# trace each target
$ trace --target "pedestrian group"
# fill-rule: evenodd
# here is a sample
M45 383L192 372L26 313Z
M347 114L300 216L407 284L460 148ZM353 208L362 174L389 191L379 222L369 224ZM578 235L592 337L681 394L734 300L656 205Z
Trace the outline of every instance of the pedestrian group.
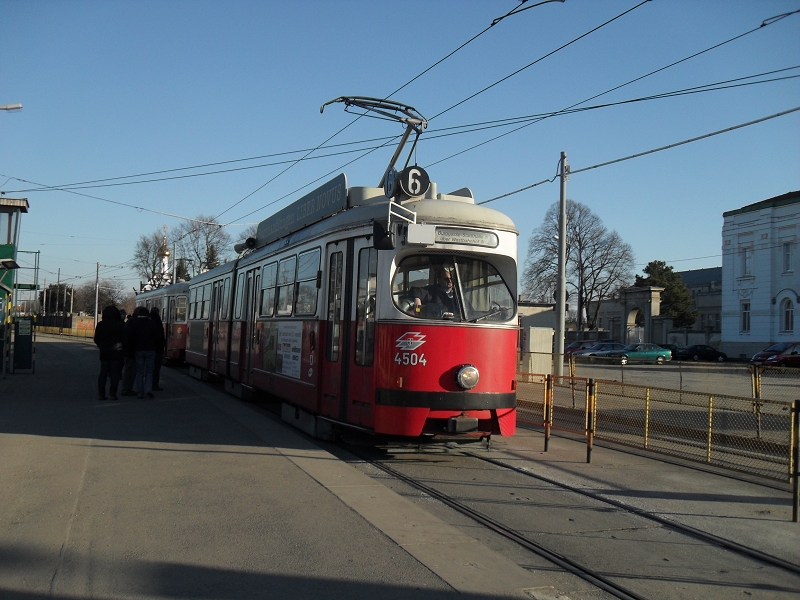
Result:
M158 307L153 307L149 313L146 307L137 307L132 315L125 320L120 310L113 306L108 306L102 310L102 318L95 330L94 341L100 350L101 367L98 382L98 400L117 400L118 388L121 380L120 395L153 398L153 391L163 390L159 385L160 369L165 347L165 337ZM110 380L108 397L106 395L106 383Z

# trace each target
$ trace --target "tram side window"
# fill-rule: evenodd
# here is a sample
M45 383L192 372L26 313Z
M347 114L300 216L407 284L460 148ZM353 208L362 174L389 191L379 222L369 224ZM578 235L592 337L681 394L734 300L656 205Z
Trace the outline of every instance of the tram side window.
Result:
M197 296L198 288L192 288L190 292L189 318L193 319L197 319Z
M339 357L341 334L341 322L342 286L343 252L337 252L330 255L329 266L328 298L327 319L327 340L326 357L329 362L337 362Z
M297 257L293 256L284 259L279 262L278 271L278 277L277 310L276 312L278 316L288 316L292 314L292 306L293 306Z
M223 304L222 296L223 290L223 280L221 279L212 283L212 299L211 310L212 320L219 320L221 317L220 311Z
M357 365L368 366L373 365L375 326L375 314L378 252L373 248L366 248L359 251L358 284L356 314L356 338L355 361Z
M271 263L264 266L262 270L261 285L262 287L261 291L259 315L262 317L270 317L274 315L277 276L277 263Z
M297 295L295 309L295 315L315 315L317 306L317 275L319 271L320 255L320 248L299 254L298 260L297 277Z
M237 279L235 296L234 309L234 319L241 319L242 313L242 309L244 293L244 273L239 273Z
M230 303L230 299L231 277L227 276L224 281L223 297L222 302L222 312L220 318L224 320L227 320L229 316Z
M186 296L179 296L172 301L175 307L175 313L171 320L176 323L186 323Z
M174 322L179 323L185 323L187 319L187 297L182 295L177 297L176 308L176 313L175 317Z
M203 286L202 291L202 300L201 319L206 319L209 317L211 301L212 284L209 283Z

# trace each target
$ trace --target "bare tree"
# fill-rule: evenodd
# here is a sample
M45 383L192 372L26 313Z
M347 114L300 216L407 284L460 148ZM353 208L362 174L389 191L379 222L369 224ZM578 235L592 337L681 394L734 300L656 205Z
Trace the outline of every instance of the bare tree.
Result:
M136 244L133 260L133 269L151 285L154 287L159 287L168 283L169 276L163 272L164 231L158 229L149 235L142 235Z
M601 219L585 205L572 200L567 200L567 283L577 300L577 319L581 330L584 308L594 307L585 317L589 328L595 328L601 301L611 298L616 291L631 284L633 280L634 256L631 246L624 242L616 231L609 232L602 223ZM529 240L527 257L522 279L524 293L536 301L551 302L557 289L558 225L559 203L555 203L548 209L542 225L534 231Z
M129 293L126 292L124 284L118 280L112 279L104 279L99 281L99 289L96 290L96 283L93 281L88 282L75 289L74 311L94 315L96 294L97 290L98 311L101 312L104 307L111 305L118 307L122 307L128 299Z
M250 224L236 236L235 243L243 243L249 238L256 238L257 236L258 224Z
M213 216L198 215L195 222L185 222L174 228L170 234L177 246L176 256L172 258L186 263L188 272L193 276L206 271L228 260L232 250L232 244L231 237L221 224L217 223Z

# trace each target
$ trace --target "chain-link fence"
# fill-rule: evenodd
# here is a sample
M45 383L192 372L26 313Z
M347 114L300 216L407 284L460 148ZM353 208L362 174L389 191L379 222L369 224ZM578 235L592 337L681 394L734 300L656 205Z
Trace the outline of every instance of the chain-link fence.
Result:
M518 422L545 427L545 446L552 428L586 435L590 448L592 437L784 481L788 480L794 472L792 453L796 424L791 401L707 393L638 385L623 382L579 377L540 375L521 373L517 376ZM800 390L795 388L795 395L800 395Z

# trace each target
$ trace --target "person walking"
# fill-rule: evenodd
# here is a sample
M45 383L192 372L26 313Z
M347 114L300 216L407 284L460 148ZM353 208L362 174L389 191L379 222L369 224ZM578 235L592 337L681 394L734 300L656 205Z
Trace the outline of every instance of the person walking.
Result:
M98 399L104 401L109 399L117 401L117 390L121 375L124 354L123 345L125 334L125 328L117 308L111 305L104 308L102 312L102 319L97 325L94 335L94 341L100 350L100 357L101 367L98 382ZM105 396L106 383L110 379L109 397Z
M130 328L127 332L129 346L133 349L136 362L135 388L138 398L153 398L152 388L154 363L156 350L158 343L158 334L155 323L151 320L148 311L145 307L137 307L134 312Z
M150 318L157 327L157 344L154 363L152 387L154 391L161 391L164 389L160 387L160 372L163 360L166 338L165 340L164 328L160 313L159 307L152 307L150 313Z

